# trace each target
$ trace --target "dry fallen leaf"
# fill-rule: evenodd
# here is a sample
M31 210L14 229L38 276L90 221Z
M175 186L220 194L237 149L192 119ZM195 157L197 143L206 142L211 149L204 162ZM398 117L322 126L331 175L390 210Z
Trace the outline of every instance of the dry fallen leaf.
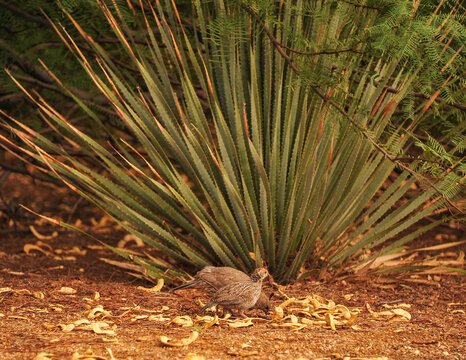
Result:
M109 327L108 323L102 322L91 323L92 330L97 334L114 335L115 335L115 332L112 330L105 330L101 328L105 327Z
M248 327L253 325L253 323L251 319L249 318L245 319L229 320L227 320L227 322L228 326L233 328Z
M452 310L451 313L454 314L465 314L466 312L464 310L460 309L455 309L457 310Z
M272 320L275 321L280 321L284 316L284 311L282 307L280 306L277 307L276 306L272 315Z
M332 314L328 313L325 315L325 319L327 323L333 331L336 331L335 322Z
M149 315L135 315L131 317L131 321L133 322L135 321L149 318Z
M291 298L289 299L288 299L284 302L279 305L279 306L282 310L286 307L292 303L296 301L296 299L295 298Z
M60 324L62 323L58 324L58 328L59 327L61 328L63 332L71 332L75 327L75 325L73 324Z
M394 314L399 316L403 318L409 320L407 321L411 320L411 314L405 310L403 309L396 308L396 309L391 310Z
M55 355L51 353L42 352L38 354L32 359L35 360L54 360L52 359L56 356Z
M155 315L150 315L148 318L149 321L161 321L159 322L169 321L170 319L163 316L163 314L159 314Z
M81 320L77 320L73 323L77 326L85 324L90 324L90 321L86 319L79 319Z
M61 287L60 289L55 292L58 292L64 294L68 294L68 295L72 294L76 294L77 292L78 291L70 287Z
M342 305L336 305L333 311L334 316L335 315L339 313L341 313L344 318L346 319L350 319L352 316L350 311L346 306Z
M218 314L215 314L211 321L208 322L203 325L204 328L209 328L215 325L218 325L219 323L219 319L217 315ZM453 312L454 314L454 311Z
M43 235L38 232L33 225L30 225L29 228L31 232L37 239L42 240L47 240L52 239L58 236L58 232L56 231L53 232L52 235Z
M33 293L33 296L36 298L40 299L44 299L45 297L44 293L40 291L37 291Z
M164 284L164 280L165 279L161 278L157 280L157 285L151 288L147 288L142 286L138 286L137 289L143 290L149 292L159 292L162 288Z
M118 248L124 248L127 243L133 241L135 242L137 247L144 247L145 244L144 243L141 239L132 234L126 234L123 239L118 242L117 247Z
M161 342L166 345L175 347L179 347L188 345L195 341L198 338L199 334L197 331L192 331L189 337L187 338L182 339L174 341L169 338L166 336L161 336L160 339Z
M90 319L94 319L100 316L103 318L111 315L112 314L108 311L104 310L102 305L97 305L96 307L89 311L86 311L83 313L88 315L86 316Z
M28 255L30 255L30 252L34 250L38 251L44 254L45 255L51 255L51 253L49 251L45 250L39 246L38 245L30 244L26 244L23 248L24 252Z
M119 343L118 339L116 338L110 338L102 337L101 341L102 340L104 342Z
M257 355L260 353L256 350L246 351L241 350L239 351L233 350L231 350L227 352L228 355L245 357Z
M179 325L185 327L189 327L193 326L193 321L190 316L186 315L182 316L178 316L174 318L173 318L171 322L177 325Z
M21 320L25 320L29 322L30 322L30 319L26 317L22 316L14 315L9 315L8 318L18 319Z

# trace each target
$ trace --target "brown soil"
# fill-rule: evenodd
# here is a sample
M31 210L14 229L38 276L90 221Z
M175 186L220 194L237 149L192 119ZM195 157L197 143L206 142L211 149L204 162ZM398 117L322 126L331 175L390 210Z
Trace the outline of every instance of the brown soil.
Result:
M339 327L334 331L324 326L309 326L298 331L292 331L286 328L274 328L268 320L254 319L251 327L231 328L224 322L217 326L199 330L199 338L190 345L181 347L168 347L159 342L162 334L179 340L188 336L192 330L169 322L155 321L134 316L160 314L171 319L181 314L194 317L200 306L194 301L199 294L192 290L181 291L177 294L168 293L166 286L159 293L151 293L137 288L151 285L130 275L123 270L98 260L103 257L121 260L106 249L77 234L64 232L53 238L42 241L52 247L44 253L33 249L26 255L25 244L36 244L38 238L26 230L28 225L34 223L39 233L48 234L58 229L34 218L17 217L18 234L13 232L13 222L3 213L0 222L0 288L11 288L0 290L0 359L32 359L41 352L48 353L50 358L71 359L74 353L85 354L87 350L106 359L111 359L109 348L115 359L195 359L194 354L209 359L229 359L247 357L254 359L353 359L358 358L421 359L466 359L465 331L466 315L463 277L451 275L420 276L412 277L408 274L395 278L388 276L372 276L364 278L329 279L325 282L306 280L283 289L287 295L297 297L316 294L352 309L358 307L361 311L352 326ZM61 214L65 220L78 199L65 190L40 183L35 186L27 177L11 176L1 189L5 200L13 199L49 215ZM80 319L88 319L88 311L98 305L111 313L107 317L95 319L114 326L115 335L95 333L91 331L75 329L65 333L57 324L70 324ZM376 318L367 310L366 303L373 311L380 312L398 304L408 304L407 310L413 317L408 321L399 321L395 318ZM71 220L80 219L89 225L92 217L102 216L85 204L79 204ZM125 235L112 227L98 235L114 244ZM58 291L63 287L76 289L76 294L66 294ZM84 256L70 251L74 246L87 251ZM275 306L285 300L277 296L272 300ZM431 243L432 238L425 238L425 243Z

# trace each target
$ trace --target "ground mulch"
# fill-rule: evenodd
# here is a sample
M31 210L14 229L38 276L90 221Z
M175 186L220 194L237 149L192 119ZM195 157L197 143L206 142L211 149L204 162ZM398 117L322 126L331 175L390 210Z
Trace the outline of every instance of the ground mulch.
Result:
M335 331L326 326L308 326L298 331L272 326L272 321L259 318L260 312L248 312L255 317L252 327L230 328L225 321L209 328L181 326L160 318L172 319L178 316L188 315L194 318L200 307L196 300L203 295L192 289L173 294L166 285L158 292L152 292L139 288L155 286L145 280L136 278L123 269L104 262L100 258L121 260L104 247L90 241L79 234L64 232L35 218L24 215L14 225L11 219L0 218L0 298L0 359L42 359L72 359L183 359L232 359L236 358L265 359L466 359L466 306L464 277L457 275L382 275L327 277L324 282L309 278L280 289L290 297L301 297L314 294L352 309L360 309L360 313L351 325L339 327ZM49 185L36 184L22 177L3 185L11 198L47 213L58 203L64 218L72 212L72 221L82 220L91 225L100 221L94 210L82 203L73 210L77 198L65 190ZM82 319L90 321L89 312L99 307L107 311L91 321L101 321L109 325L101 335L82 325L66 332L66 326ZM188 337L193 330L199 331L199 338L188 346L168 347L159 340L161 336L179 339ZM409 320L395 317L376 317L369 311L382 312L400 306L412 316ZM117 229L109 228L101 234L104 239L115 243L126 235ZM285 299L278 293L271 299L274 306L281 304ZM33 234L29 228L32 223L37 233ZM266 290L275 290L267 283Z

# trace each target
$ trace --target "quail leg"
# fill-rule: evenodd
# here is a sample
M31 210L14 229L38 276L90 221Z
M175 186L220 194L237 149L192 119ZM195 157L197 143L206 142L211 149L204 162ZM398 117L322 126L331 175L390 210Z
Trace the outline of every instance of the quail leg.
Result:
M234 309L228 308L224 308L224 310L223 317L224 317L229 314L231 314L232 317L237 317L238 315L232 310Z

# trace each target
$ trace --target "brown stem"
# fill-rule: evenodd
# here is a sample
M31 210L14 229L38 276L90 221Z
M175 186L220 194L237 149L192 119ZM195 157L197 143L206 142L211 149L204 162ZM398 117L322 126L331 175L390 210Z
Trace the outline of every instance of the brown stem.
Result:
M12 12L29 21L45 26L49 28L52 28L51 24L46 20L40 17L37 17L26 12L15 6L11 4L0 1L0 6L7 9Z

